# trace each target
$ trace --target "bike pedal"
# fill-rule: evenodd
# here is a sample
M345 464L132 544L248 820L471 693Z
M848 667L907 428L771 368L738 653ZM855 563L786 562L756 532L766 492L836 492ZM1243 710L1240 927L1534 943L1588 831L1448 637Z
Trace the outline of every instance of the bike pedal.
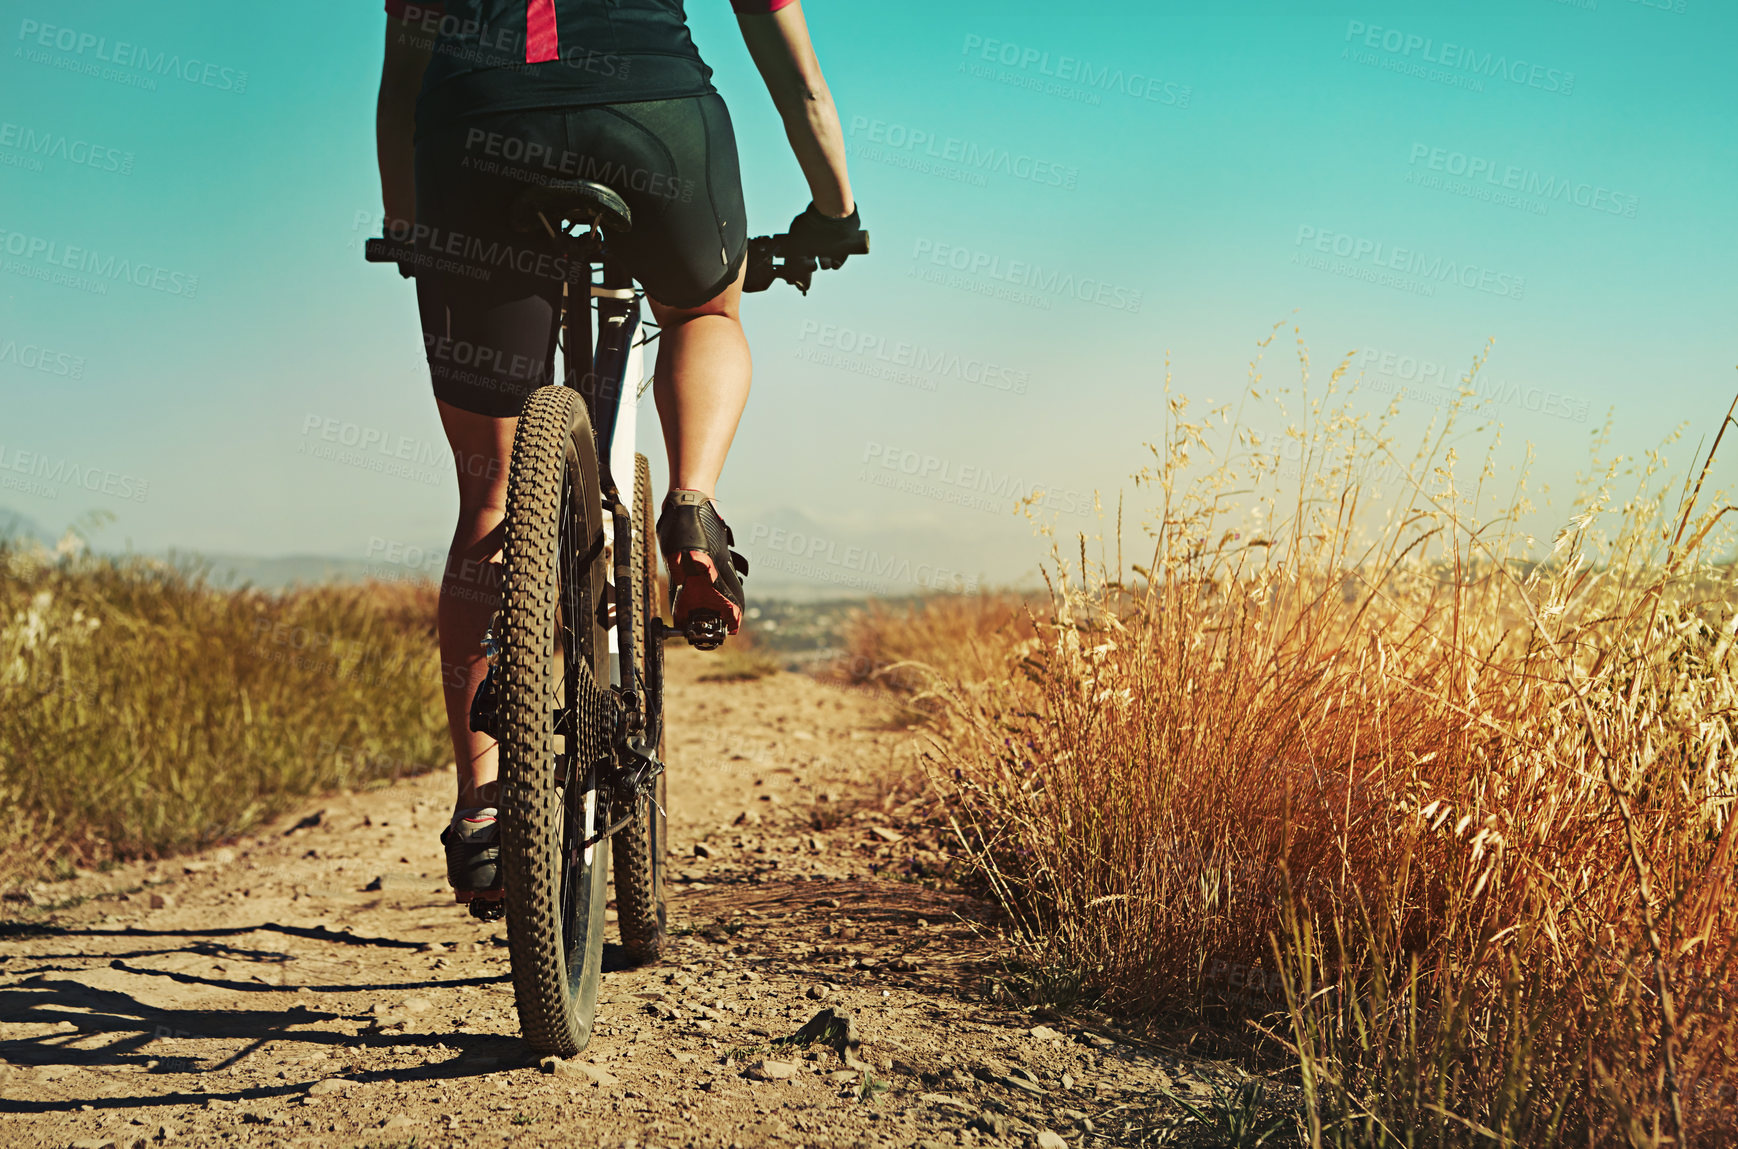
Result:
M717 615L710 612L699 612L689 617L684 628L685 637L692 647L705 651L713 650L721 647L728 635L728 630L723 619Z
M500 898L488 899L476 898L467 903L470 914L475 919L486 922L500 921L504 916L504 899Z

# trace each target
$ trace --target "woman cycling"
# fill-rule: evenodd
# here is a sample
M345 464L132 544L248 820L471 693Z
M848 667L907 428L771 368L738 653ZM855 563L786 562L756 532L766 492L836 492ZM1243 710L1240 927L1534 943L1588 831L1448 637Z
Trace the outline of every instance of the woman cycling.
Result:
M419 312L439 414L456 462L460 510L441 589L438 618L445 700L459 777L455 816L442 837L457 898L499 896L496 841L497 753L495 739L469 730L470 702L487 669L479 645L496 609L508 460L519 412L529 392L552 378L562 282L528 252L537 239L515 229L511 208L529 185L576 177L606 183L628 203L632 231L611 241L643 288L661 330L654 385L672 483L657 527L669 568L676 627L694 612L713 611L736 633L743 615L744 598L713 495L749 392L751 363L739 315L748 232L731 120L689 35L681 0L388 0L385 51L377 113L378 156L388 233L439 237L443 251L504 253L479 266L417 276ZM797 0L732 0L743 36L782 120L813 200L790 230L825 249L859 230L840 126Z

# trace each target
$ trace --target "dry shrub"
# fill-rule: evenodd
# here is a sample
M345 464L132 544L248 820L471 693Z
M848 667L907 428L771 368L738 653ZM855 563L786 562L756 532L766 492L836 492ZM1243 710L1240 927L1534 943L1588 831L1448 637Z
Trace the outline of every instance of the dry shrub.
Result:
M1455 412L1403 469L1411 481L1389 507L1363 508L1365 466L1393 456L1390 420L1355 417L1341 400L1343 366L1313 392L1306 386L1295 475L1268 442L1220 410L1228 452L1176 397L1152 467L1136 480L1156 497L1144 562L1055 560L1051 602L1031 635L876 618L895 648L940 664L929 688L946 703L931 772L952 794L959 832L1043 968L1072 968L1117 1011L1265 1038L1292 1067L1306 1102L1300 1123L1312 1145L1715 1144L1733 1134L1737 984L1734 974L1738 674L1731 569L1711 563L1719 516L1700 470L1670 480L1659 455L1598 465L1554 544L1531 551L1523 485L1492 507L1493 466L1464 487L1454 473Z
M212 589L197 569L141 560L96 559L64 544L60 554L0 542L0 792L10 809L6 842L0 842L0 877L29 877L55 858L88 864L194 848L236 835L312 793L420 772L450 761L434 630L434 587L378 584L313 588L276 594Z
M901 606L872 602L845 624L845 657L827 663L827 673L847 685L871 684L905 695L922 695L935 672L953 680L977 680L997 666L1008 642L1033 636L1030 602L1012 593L930 596L913 605Z

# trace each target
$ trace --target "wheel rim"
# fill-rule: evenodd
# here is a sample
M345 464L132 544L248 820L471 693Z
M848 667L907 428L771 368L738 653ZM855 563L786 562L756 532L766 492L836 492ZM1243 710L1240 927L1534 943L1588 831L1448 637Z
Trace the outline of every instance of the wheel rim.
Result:
M588 939L583 920L588 916L592 866L597 859L596 845L584 846L597 830L597 794L595 764L581 760L580 747L584 745L592 717L581 713L579 684L584 647L577 628L593 626L588 594L582 592L590 578L585 516L575 497L574 478L577 460L569 444L567 464L563 471L557 555L558 616L557 635L560 648L562 687L558 729L570 731L553 765L563 782L563 812L560 931L569 998L579 995L586 965L584 952Z

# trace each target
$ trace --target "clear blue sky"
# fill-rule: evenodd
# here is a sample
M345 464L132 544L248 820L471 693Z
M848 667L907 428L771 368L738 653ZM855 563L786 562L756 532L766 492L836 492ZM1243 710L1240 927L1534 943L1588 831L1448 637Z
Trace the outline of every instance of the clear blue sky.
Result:
M1354 347L1387 353L1387 378L1428 396L1494 338L1489 374L1506 387L1506 438L1539 445L1538 478L1561 485L1584 458L1588 434L1615 408L1619 447L1644 449L1684 419L1712 428L1734 389L1738 76L1730 62L1738 11L1714 0L1496 0L1360 3L842 5L815 1L808 16L853 145L853 177L876 250L801 296L773 291L744 309L757 359L755 393L720 495L738 524L800 522L836 541L881 540L998 580L1015 577L1036 548L1004 506L959 505L984 471L1065 493L1120 490L1159 427L1165 355L1181 390L1209 403L1237 394L1256 340L1291 316L1323 364ZM378 211L371 122L384 16L367 0L282 11L263 5L28 1L7 6L0 126L0 504L57 529L92 507L114 512L108 545L365 558L376 538L422 544L445 537L453 508L408 285L360 261L358 220ZM723 0L693 0L689 19L737 122L753 228L779 231L807 197ZM408 445L399 475L310 455L330 425ZM935 460L923 494L874 484L864 462L907 450ZM55 283L53 259L125 261L140 282ZM157 58L180 60L181 75L149 71ZM1423 421L1431 405L1408 397L1408 417ZM21 451L61 470L50 480Z

